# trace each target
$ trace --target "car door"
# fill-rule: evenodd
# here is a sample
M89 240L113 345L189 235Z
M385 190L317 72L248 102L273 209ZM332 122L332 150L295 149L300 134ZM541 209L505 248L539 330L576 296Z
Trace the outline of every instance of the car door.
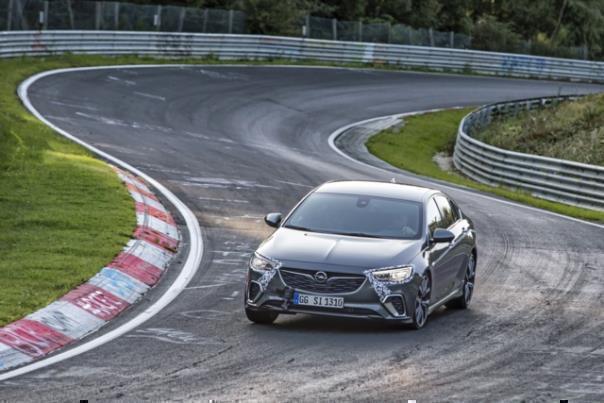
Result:
M431 268L432 278L432 292L431 299L433 303L438 301L444 297L448 289L447 268L450 266L448 262L449 243L435 243L431 242L433 232L438 228L443 228L443 217L433 197L432 198L426 203L426 217L427 233L429 240L426 250L428 262Z
M452 232L455 236L454 240L449 244L449 247L446 266L441 269L444 277L443 281L446 282L444 296L460 287L460 281L463 277L466 261L468 255L467 244L464 240L466 234L467 227L461 219L458 208L444 195L436 195L434 199L443 218L442 222L442 226Z

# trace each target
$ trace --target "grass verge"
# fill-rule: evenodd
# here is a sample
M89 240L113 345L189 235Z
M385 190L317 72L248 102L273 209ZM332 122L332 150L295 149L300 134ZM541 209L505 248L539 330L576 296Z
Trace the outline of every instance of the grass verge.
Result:
M393 165L407 171L453 183L496 195L508 199L569 216L593 221L604 222L604 212L591 210L548 201L534 197L528 193L503 187L494 187L478 183L463 176L455 171L443 171L433 160L434 155L442 151L451 156L455 142L457 129L460 121L471 109L454 109L414 116L407 118L403 126L387 129L370 138L366 146L371 153Z
M46 305L88 279L97 272L119 252L131 236L136 223L133 202L125 188L107 164L95 158L81 147L62 138L27 112L16 95L16 86L26 78L40 71L72 65L69 61L36 59L18 60L0 60L0 167L0 327Z
M563 102L549 108L523 112L514 117L499 119L473 136L479 140L493 145L497 147L519 152L539 155L597 165L604 165L604 94L586 96L574 101Z

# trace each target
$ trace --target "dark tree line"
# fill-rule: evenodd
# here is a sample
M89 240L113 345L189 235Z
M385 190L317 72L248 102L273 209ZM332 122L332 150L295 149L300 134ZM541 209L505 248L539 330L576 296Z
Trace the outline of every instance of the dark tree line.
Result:
M560 47L570 47L585 46L593 57L601 58L603 54L604 32L604 0L171 0L129 0L133 2L151 4L174 4L198 7L237 9L246 12L248 19L248 27L251 33L274 34L286 34L298 33L300 22L305 15L369 22L385 22L406 24L415 28L431 28L442 31L450 31L472 35L474 48L490 50L516 50L521 42L530 41L537 50L540 46L545 50Z

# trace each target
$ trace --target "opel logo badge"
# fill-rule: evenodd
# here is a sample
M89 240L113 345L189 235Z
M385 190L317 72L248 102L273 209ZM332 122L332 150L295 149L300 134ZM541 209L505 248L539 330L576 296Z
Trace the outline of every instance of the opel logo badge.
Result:
M327 279L327 275L325 272L319 271L320 272L316 272L314 276L315 281L319 283L324 283Z

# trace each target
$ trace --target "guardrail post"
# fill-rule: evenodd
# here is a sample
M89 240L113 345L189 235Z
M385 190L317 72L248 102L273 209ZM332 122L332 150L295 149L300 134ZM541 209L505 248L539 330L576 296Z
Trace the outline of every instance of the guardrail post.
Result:
M182 7L180 10L179 21L178 28L178 32L182 32L183 31L185 16L186 18L186 7Z
M12 27L12 23L13 5L13 1L15 0L9 0L7 14L7 23L6 27L7 31L10 31Z
M208 11L207 7L206 9L205 7L203 15L202 32L205 33L206 33L207 29Z
M234 12L233 10L229 10L228 15L228 33L231 34L233 29L233 24Z
M484 128L488 123L489 112L491 112L487 109L484 109L482 113L481 119L481 128Z
M304 32L303 33L305 37L309 38L310 36L310 15L306 15L305 18L305 26L306 28Z
M156 13L154 16L154 25L156 29L156 31L159 31L161 27L161 13L162 7L163 6L159 5L157 7Z
M114 28L115 30L119 30L119 26L120 18L119 20L120 8L120 4L119 2L115 2L114 5Z
M455 46L455 35L453 31L450 31L449 34L450 48L454 48Z
M68 0L67 3L66 1L67 7L69 22L71 29L75 29L75 24L73 11L72 6L72 0Z
M48 29L48 22L49 8L49 4L48 0L45 0L43 4L43 11L41 14L41 20L39 21L41 25L41 29L46 30Z
M95 5L95 30L100 30L101 26L102 2L96 2Z
M435 46L434 40L433 29L431 28L429 28L428 33L429 34L429 38L430 46L433 47Z
M337 19L333 18L332 21L332 38L333 40L337 40Z
M392 26L390 22L388 22L387 25L387 43L391 43L392 37Z
M363 23L360 19L358 22L358 39L361 43L363 40Z
M20 0L14 0L16 1L18 20L20 20L21 25L20 29L27 30L31 29L30 28L26 18L24 17L23 12L23 6Z

